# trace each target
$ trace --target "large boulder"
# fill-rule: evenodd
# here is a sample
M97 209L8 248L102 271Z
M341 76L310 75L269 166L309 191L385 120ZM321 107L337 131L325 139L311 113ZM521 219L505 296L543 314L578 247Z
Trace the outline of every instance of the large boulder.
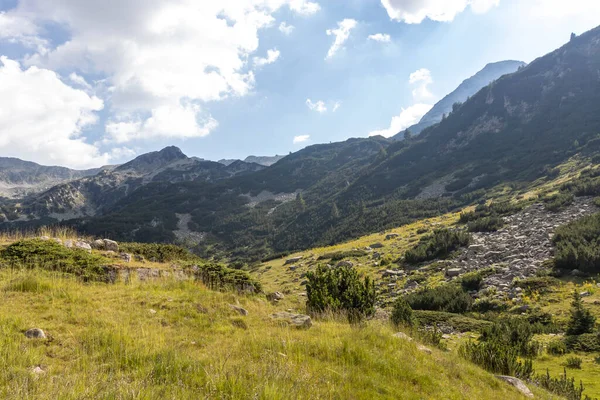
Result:
M82 241L77 241L74 243L74 247L80 249L84 250L91 253L92 249L91 245L89 243Z
M303 257L301 256L297 257L296 257L288 259L285 261L284 265L287 265L296 263L302 260Z
M301 314L296 314L288 312L280 312L272 315L273 319L280 321L290 326L302 329L309 329L312 325L312 321L310 316Z
M124 261L124 262L129 263L132 261L132 255L128 253L123 252L119 254L119 258Z
M513 377L500 375L496 375L497 378L504 381L514 387L525 396L531 398L535 397L534 396L533 394L530 390L520 379Z
M103 250L105 249L105 245L104 240L100 239L96 239L98 240L94 240L90 245L91 245L92 249L99 250Z
M267 294L267 300L268 300L275 303L281 301L279 300L283 300L285 296L281 293L279 292L275 292L273 293Z
M104 244L105 250L110 251L118 252L119 250L119 246L117 242L112 240L106 239L103 240Z
M451 268L446 271L446 276L449 277L455 277L459 276L462 272L462 269L460 268Z
M27 338L32 339L43 339L47 338L45 332L41 329L37 328L33 328L28 330L24 333Z

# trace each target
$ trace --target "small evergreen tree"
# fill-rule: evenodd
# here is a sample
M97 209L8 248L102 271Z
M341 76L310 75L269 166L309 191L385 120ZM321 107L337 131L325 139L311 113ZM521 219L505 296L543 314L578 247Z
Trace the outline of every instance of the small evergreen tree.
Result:
M413 136L410 130L408 129L406 129L404 133L404 140L408 140L412 139Z
M368 316L373 315L375 310L376 294L374 282L368 277L362 279L353 267L339 267L333 268L321 265L313 272L307 273L307 310L312 313L335 312L342 312L346 314L350 322L357 322Z
M394 303L392 313L390 319L393 325L398 326L413 326L413 311L411 307L405 299L400 296Z
M306 204L301 193L298 193L296 199L296 207L299 213L305 211L306 208Z
M571 304L571 315L566 333L568 335L579 335L593 332L595 325L595 318L588 309L584 308L581 297L575 289L573 296L573 300Z

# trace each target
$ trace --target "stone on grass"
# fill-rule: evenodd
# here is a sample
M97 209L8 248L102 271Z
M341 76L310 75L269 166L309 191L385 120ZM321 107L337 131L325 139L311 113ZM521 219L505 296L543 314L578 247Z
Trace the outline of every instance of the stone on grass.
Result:
M117 252L119 251L119 247L117 242L112 240L106 239L104 239L103 242L104 242L104 246L106 250L111 251Z
M310 316L301 314L296 314L288 312L280 312L272 315L273 319L283 322L286 324L297 328L306 329L310 328L312 325L312 321Z
M82 241L77 241L76 243L75 241L74 247L80 249L84 250L90 253L91 253L92 249L92 248L89 243Z
M296 263L300 261L304 257L301 256L292 258L286 260L284 265L287 265Z
M95 240L90 244L92 248L92 249L99 250L104 250L105 248L105 244L103 240L99 239Z
M412 342L413 340L412 338L403 332L399 332L393 335L396 338L402 339L407 341Z
M130 263L132 259L132 258L131 254L122 252L124 253L120 253L119 258L120 256L121 260L125 261L126 263Z
M247 310L241 307L234 305L230 305L231 308L239 314L243 316L247 316L249 313Z
M33 328L31 329L30 329L25 332L25 336L30 339L43 339L47 338L45 332L41 329L37 328Z
M534 396L533 394L530 390L520 379L513 377L500 375L496 375L497 378L504 381L514 387L525 396L531 398L535 397Z
M281 293L279 292L275 292L273 293L267 294L267 300L271 301L272 302L279 302L279 301L284 299L285 296Z
M451 268L446 271L446 276L451 277L455 277L459 276L462 272L462 269L458 268Z
M427 354L432 354L432 350L427 347L423 345L420 344L416 346L418 350Z

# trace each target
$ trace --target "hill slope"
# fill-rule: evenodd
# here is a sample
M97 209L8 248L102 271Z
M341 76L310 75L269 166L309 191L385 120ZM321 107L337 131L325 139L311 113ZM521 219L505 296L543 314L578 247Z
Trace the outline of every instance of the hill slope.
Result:
M419 123L408 128L411 133L415 134L419 134L425 129L440 122L444 115L452 113L454 103L462 103L483 88L504 75L512 73L526 65L525 62L508 60L488 64L478 73L462 82L454 91L447 95L441 100L426 114L422 118ZM399 140L403 139L403 131L393 138Z

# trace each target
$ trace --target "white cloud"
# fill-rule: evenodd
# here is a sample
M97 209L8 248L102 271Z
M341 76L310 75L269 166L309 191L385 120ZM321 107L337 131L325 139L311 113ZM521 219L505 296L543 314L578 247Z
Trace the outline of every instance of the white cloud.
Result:
M332 112L336 112L341 106L341 102L337 101L333 104L332 111Z
M325 32L329 36L335 36L334 42L330 48L326 57L326 59L330 59L341 49L343 45L348 39L350 35L351 30L357 26L357 21L352 19L345 19L342 21L338 22L338 29L330 29Z
M95 145L87 143L81 132L97 122L96 112L102 110L104 105L102 100L65 84L56 73L49 70L32 67L24 70L18 62L0 56L0 93L5 93L0 98L0 152L5 156L12 156L52 165L60 164L80 168L106 164L111 158L110 154L102 154Z
M423 102L428 100L432 100L433 96L427 87L434 82L431 73L428 69L422 68L410 74L409 79L409 84L414 86L412 93L414 104L406 108L402 108L400 114L392 118L389 128L370 132L368 136L375 136L380 135L386 137L391 137L419 122L423 116L433 108L433 105Z
M384 43L388 43L391 42L391 36L388 34L376 33L378 34L373 34L368 36L368 39L371 40Z
M484 13L488 11L492 8L499 5L500 0L380 0L391 19L411 24L416 24L420 23L427 18L434 21L448 22L453 20L458 14L463 12L469 6L474 13Z
M292 34L295 29L296 28L292 25L287 24L284 20L279 26L279 31L288 36Z
M188 104L187 105L169 106L164 106L154 109L151 116L145 120L129 116L108 122L106 126L106 132L108 136L106 142L124 143L141 139L168 138L193 138L205 136L218 127L218 122L209 116L200 122L198 118L200 111L198 105Z
M315 2L312 2L304 0L290 0L289 5L290 9L300 14L306 15L310 15L314 14L320 10L321 8L319 4Z
M593 0L571 0L567 2L563 0L531 0L524 4L519 4L519 6L527 8L528 13L531 17L538 18L564 18L584 15L595 16L600 15L600 2Z
M311 99L307 99L306 102L307 107L311 110L319 113L323 113L327 112L327 107L324 102L320 100L315 102L314 103Z
M86 80L81 76L74 72L69 75L69 80L76 85L84 88L87 90L91 90L92 88Z
M298 144L306 142L309 140L310 140L310 135L301 135L299 136L295 136L293 140L293 144Z
M274 50L268 53L266 58L252 58L258 47L260 30L274 24L274 13L285 6L297 14L310 15L321 9L318 3L305 0L232 0L214 1L180 0L113 0L102 2L95 0L21 0L16 8L0 14L0 39L13 41L37 43L37 52L25 58L25 65L77 73L69 78L75 85L86 87L78 77L93 75L104 82L106 98L111 106L110 124L107 128L108 140L147 137L195 137L204 135L217 125L200 105L206 102L247 95L254 89L255 79L253 70L275 60L278 54ZM59 46L47 48L40 34L49 23L59 25L69 34L69 39ZM128 133L139 126L135 134ZM164 129L170 126L178 129Z
M378 135L386 137L391 137L403 131L409 127L419 122L420 120L433 106L426 104L415 104L405 109L403 108L398 116L393 117L389 128L370 132L368 136L376 136Z
M422 68L410 74L409 79L409 83L416 86L412 92L413 98L418 101L426 100L432 98L433 96L429 90L428 86L433 83L431 73L428 69Z
M254 57L253 61L255 66L260 67L262 67L266 65L271 64L275 62L279 59L280 55L280 51L276 49L272 49L267 51L267 57L265 58L258 57Z

